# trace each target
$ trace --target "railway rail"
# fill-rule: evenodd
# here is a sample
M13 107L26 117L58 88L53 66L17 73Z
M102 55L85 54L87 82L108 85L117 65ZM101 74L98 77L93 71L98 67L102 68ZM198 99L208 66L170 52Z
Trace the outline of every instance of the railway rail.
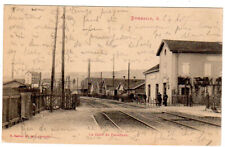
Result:
M180 127L184 127L188 129L194 130L195 131L204 132L207 128L208 126L212 127L213 125L214 129L216 126L216 128L220 128L222 126L215 124L213 124L213 123L201 120L192 118L178 114L174 114L169 112L160 112L162 113L158 113L156 114L152 113L151 117L159 118L163 120L174 124Z
M93 116L93 117L99 128L104 129L112 128L113 129L117 129L122 131L122 130L113 120L108 117L108 115L103 112L99 112L101 113L98 113L94 115Z
M91 100L82 99L83 103L84 101L85 103L93 108L111 108L111 106L104 104L101 103L96 101L97 100L93 100L89 101Z
M176 117L172 117L172 118L165 115L160 115L163 113L147 113L149 114L143 113L145 114L138 112L140 113L136 113L140 116L148 120L153 121L153 123L158 124L160 128L160 129L162 132L161 127L163 127L165 125L167 126L173 124L174 125L170 127L177 127L175 128L174 128L175 130L178 126L178 128L184 128L196 131L201 131L198 128L188 125L184 123L181 123L187 121L187 120L182 118L180 119ZM163 121L171 123L171 124L165 124Z
M178 120L173 120L169 119L159 116L158 117L165 121L167 121L175 124L180 126L185 127L192 130L196 131L200 131L200 130L196 128L189 125L184 124L179 122L176 121Z
M120 106L124 108L133 108L137 109L140 108L142 109L146 107L135 105L134 105L127 103L121 102L114 100L105 99L90 97L92 98L88 97L90 98L83 97L82 99L86 102L89 103L86 101L90 101L95 103L99 103L103 105L106 105L110 107L110 105L115 105L113 106L117 105ZM100 100L102 102L97 102ZM105 104L102 103L104 102Z
M205 121L198 119L185 116L178 114L176 114L168 112L161 112L169 115L175 116L189 120L190 120L202 123L213 126L217 127L221 127L221 125L216 124L206 121Z
M122 131L122 129L109 117L105 112L101 112L114 126L118 129Z
M119 112L123 113L136 120L148 127L156 131L157 131L159 130L154 127L145 122L138 118L132 115L122 111Z
M158 132L158 130L154 127L147 123L125 112L121 111L108 111L106 112L101 112L95 115L94 117L96 120L96 121L100 127L101 128L114 128L118 129L122 131L127 130L138 128L143 128L152 130Z

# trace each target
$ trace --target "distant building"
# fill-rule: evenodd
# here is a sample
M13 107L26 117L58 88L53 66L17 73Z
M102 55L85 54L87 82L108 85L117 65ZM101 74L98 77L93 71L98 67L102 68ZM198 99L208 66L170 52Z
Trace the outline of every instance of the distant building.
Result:
M91 87L90 90L90 94L96 94L113 96L115 93L118 94L126 93L128 88L128 80L126 79L114 79L114 88L113 85L113 79L111 78L90 78ZM140 93L144 93L144 87L143 85L145 84L144 80L140 79L130 79L129 83L130 91L134 93L138 92ZM87 93L88 91L88 80L87 78L81 82L81 90L83 93Z
M158 92L162 94L168 94L168 101L171 105L173 99L172 98L173 95L188 95L191 93L191 89L195 90L196 94L198 89L195 87L191 87L191 83L192 85L196 84L198 79L205 79L206 76L210 80L214 81L220 77L221 77L222 67L222 44L219 42L206 42L192 41L170 40L162 40L156 55L159 56L160 60L159 64L155 66L144 72L145 78L145 86L147 98L149 102L153 102L155 99Z
M29 71L25 73L25 84L29 85L33 88L36 88L40 86L41 82L41 72L31 72Z
M142 83L137 84L139 85L133 86L130 88L130 92L136 94L145 94L145 82L140 82Z

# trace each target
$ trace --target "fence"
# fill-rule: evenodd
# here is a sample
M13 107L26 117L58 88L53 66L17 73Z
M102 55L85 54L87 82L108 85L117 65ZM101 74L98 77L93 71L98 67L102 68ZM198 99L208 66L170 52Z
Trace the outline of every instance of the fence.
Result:
M21 97L19 96L3 96L3 103L2 120L3 126L5 126L20 120L21 116L21 108L20 110L21 103L20 103L21 101Z
M218 86L209 86L206 88L207 87L202 87L197 90L196 90L191 93L187 95L183 95L175 94L175 92L172 96L172 104L182 104L187 106L198 105L206 105L207 108L218 109L222 108L221 107L221 85L216 85ZM211 91L209 95L209 89L211 89L212 93Z
M78 94L72 94L67 92L65 95L65 98L64 109L71 110L72 109L76 109L76 107L80 105L80 101L79 96Z
M8 127L16 123L30 118L37 113L39 113L44 110L50 110L51 108L51 97L52 99L52 106L53 110L61 108L62 104L62 98L61 94L58 93L60 92L54 92L53 96L51 96L50 92L46 91L44 93L40 93L40 89L15 88L11 88L5 87L7 88L3 88L3 109L2 126L4 127ZM68 90L66 91L65 92L65 102L63 103L64 107L62 108L67 109L75 109L79 104L80 103L78 95L72 95L70 91Z
M74 109L73 103L74 104L75 104L75 100L77 100L77 98L73 97L73 95L69 93L65 93L65 97L63 105L64 110L65 109ZM59 94L54 94L52 97L52 104L53 110L54 110L58 109L62 107L62 96ZM51 95L49 94L47 95L45 95L45 99L44 100L45 104L45 108L46 110L50 110L51 108L51 102L50 104L51 99Z
M38 113L41 111L45 110L45 101L46 95L40 94L32 94L28 92L24 93L19 94L21 95L6 96L3 96L3 102L2 121L2 125L3 127L7 126L7 127L12 125L25 119L29 119L30 118L37 113Z
M53 110L59 109L61 106L61 95L57 94L54 94L52 97L52 104ZM45 98L44 99L45 108L46 110L50 110L51 109L51 105L50 101L51 99L51 95L49 94L44 95Z
M178 86L177 90L173 90L172 93L172 104L182 104L191 106L192 105L206 105L206 108L210 108L214 110L216 110L221 109L221 105L222 81L222 77L215 78L205 77L196 77L192 78L188 77L178 77Z
M191 96L181 95L172 95L172 104L182 104L188 106L192 106L193 104L193 98Z
M45 103L47 96L46 94L35 93L31 95L32 103L35 104L35 110L34 115L36 113L40 113L42 111L46 109L46 101Z

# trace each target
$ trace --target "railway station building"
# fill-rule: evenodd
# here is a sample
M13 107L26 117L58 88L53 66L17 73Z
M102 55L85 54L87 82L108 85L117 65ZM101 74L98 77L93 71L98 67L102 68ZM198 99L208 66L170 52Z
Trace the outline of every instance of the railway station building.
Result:
M206 42L194 41L172 40L162 40L161 44L160 44L156 54L159 58L159 64L151 68L143 73L145 76L145 89L148 103L155 103L156 95L160 92L162 96L167 93L168 97L168 104L182 103L186 103L185 97L192 95L192 101L199 104L204 103L204 95L207 91L211 96L216 93L221 95L222 57L222 42Z

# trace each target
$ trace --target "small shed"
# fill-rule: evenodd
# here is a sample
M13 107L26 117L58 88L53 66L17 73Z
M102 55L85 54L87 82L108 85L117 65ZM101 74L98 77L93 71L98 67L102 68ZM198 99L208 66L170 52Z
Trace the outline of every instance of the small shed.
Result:
M16 80L11 80L13 81L10 81L3 83L3 96L18 95L21 93L19 92L20 90L21 89L27 88L27 86L23 83Z

